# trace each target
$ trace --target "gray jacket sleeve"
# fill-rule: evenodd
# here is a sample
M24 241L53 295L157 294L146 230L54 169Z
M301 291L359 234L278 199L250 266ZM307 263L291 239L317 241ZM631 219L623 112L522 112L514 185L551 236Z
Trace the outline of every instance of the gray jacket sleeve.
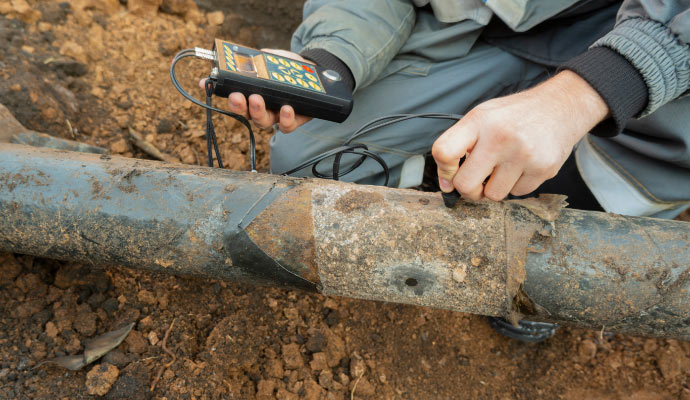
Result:
M350 0L346 1L330 0L311 0L305 3L303 21L294 34L291 45L292 51L300 53L312 49L321 49L330 53L342 61L350 70L354 79L356 88L361 88L373 82L398 52L409 36L415 24L415 10L410 1L400 0Z
M675 0L671 1L653 0L626 0L621 7L613 30L595 43L592 47L606 47L625 57L640 73L648 89L647 105L638 117L646 116L665 104L687 93L690 87L690 0Z

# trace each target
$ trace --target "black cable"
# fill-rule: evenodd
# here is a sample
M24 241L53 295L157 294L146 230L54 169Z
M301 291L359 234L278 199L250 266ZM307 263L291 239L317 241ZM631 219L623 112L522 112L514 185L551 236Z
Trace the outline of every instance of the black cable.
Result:
M221 157L218 146L217 139L212 119L212 111L207 108L206 113L207 120L206 123L206 133L209 167L213 167L213 159L212 155L214 148L215 150L216 158L218 162L218 167L223 168ZM214 82L208 78L205 83L206 99L206 103L210 108L212 105L212 98L214 90Z
M256 149L254 133L248 120L244 116L214 107L203 103L198 100L185 91L177 79L175 72L175 65L182 59L188 57L195 57L196 53L194 49L187 49L179 52L173 59L170 69L170 77L175 88L186 98L193 103L205 109L231 117L243 124L249 130L250 148L250 160L251 170L255 172L256 170Z
M300 170L311 166L313 175L320 178L338 180L342 177L348 174L360 166L368 157L373 159L381 165L385 176L385 180L384 185L387 185L389 180L389 168L383 159L375 153L371 152L365 144L358 143L352 144L354 140L374 130L393 124L416 118L460 120L463 116L459 114L433 113L423 113L419 114L396 114L378 118L367 123L349 136L343 144L339 147L320 154L305 161L294 168L281 174L286 175L292 174ZM340 172L340 164L343 154L357 154L361 156L345 171ZM332 173L330 176L320 172L317 169L318 164L328 158L335 156L333 163Z

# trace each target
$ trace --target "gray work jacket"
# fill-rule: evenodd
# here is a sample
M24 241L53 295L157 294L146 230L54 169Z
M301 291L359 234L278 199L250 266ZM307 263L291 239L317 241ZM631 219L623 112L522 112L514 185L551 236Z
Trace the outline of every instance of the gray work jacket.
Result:
M453 57L460 57L467 53L495 16L519 37L519 32L529 32L571 9L590 3L612 3L618 9L614 28L605 25L605 31L592 33L598 38L591 47L602 46L614 50L626 58L641 74L648 88L648 102L646 107L636 118L645 117L664 105L687 94L690 88L690 0L627 0L623 1L587 0L352 0L346 1L310 0L305 5L303 22L293 35L292 50L298 52L313 48L326 50L340 59L349 67L355 81L355 90L366 86L378 79L406 54L435 61ZM646 176L644 170L635 170L635 162L628 163L628 171L659 199L680 203L690 201L690 127L670 138L666 135L663 139L677 144L672 153L660 155L657 147L648 156L674 165L668 172L674 174L673 182L688 182L676 188L663 187L656 177ZM422 50L424 44L407 42L412 32L428 22L418 18L419 7L431 8L438 24L451 29L441 29L438 34L447 35L448 47ZM570 37L574 49L584 41L577 37ZM645 153L638 143L635 152ZM611 143L626 142L613 137Z

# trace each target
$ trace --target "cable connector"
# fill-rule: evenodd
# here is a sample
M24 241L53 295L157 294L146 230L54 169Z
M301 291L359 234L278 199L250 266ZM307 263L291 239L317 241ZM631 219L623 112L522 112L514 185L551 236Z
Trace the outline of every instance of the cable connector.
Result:
M194 55L198 58L204 59L212 61L215 61L216 57L216 53L214 51L202 48L196 47L194 49Z

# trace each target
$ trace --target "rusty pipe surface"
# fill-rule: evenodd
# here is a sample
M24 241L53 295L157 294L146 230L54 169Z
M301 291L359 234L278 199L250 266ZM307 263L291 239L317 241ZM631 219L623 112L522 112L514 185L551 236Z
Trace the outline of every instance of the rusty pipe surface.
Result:
M100 265L118 265L147 270L318 291L324 294L427 306L477 314L550 321L596 329L642 335L690 339L690 224L684 222L632 217L565 209L561 196L543 196L538 199L498 202L459 202L452 210L444 207L440 194L310 179L302 179L12 145L0 143L0 250Z

